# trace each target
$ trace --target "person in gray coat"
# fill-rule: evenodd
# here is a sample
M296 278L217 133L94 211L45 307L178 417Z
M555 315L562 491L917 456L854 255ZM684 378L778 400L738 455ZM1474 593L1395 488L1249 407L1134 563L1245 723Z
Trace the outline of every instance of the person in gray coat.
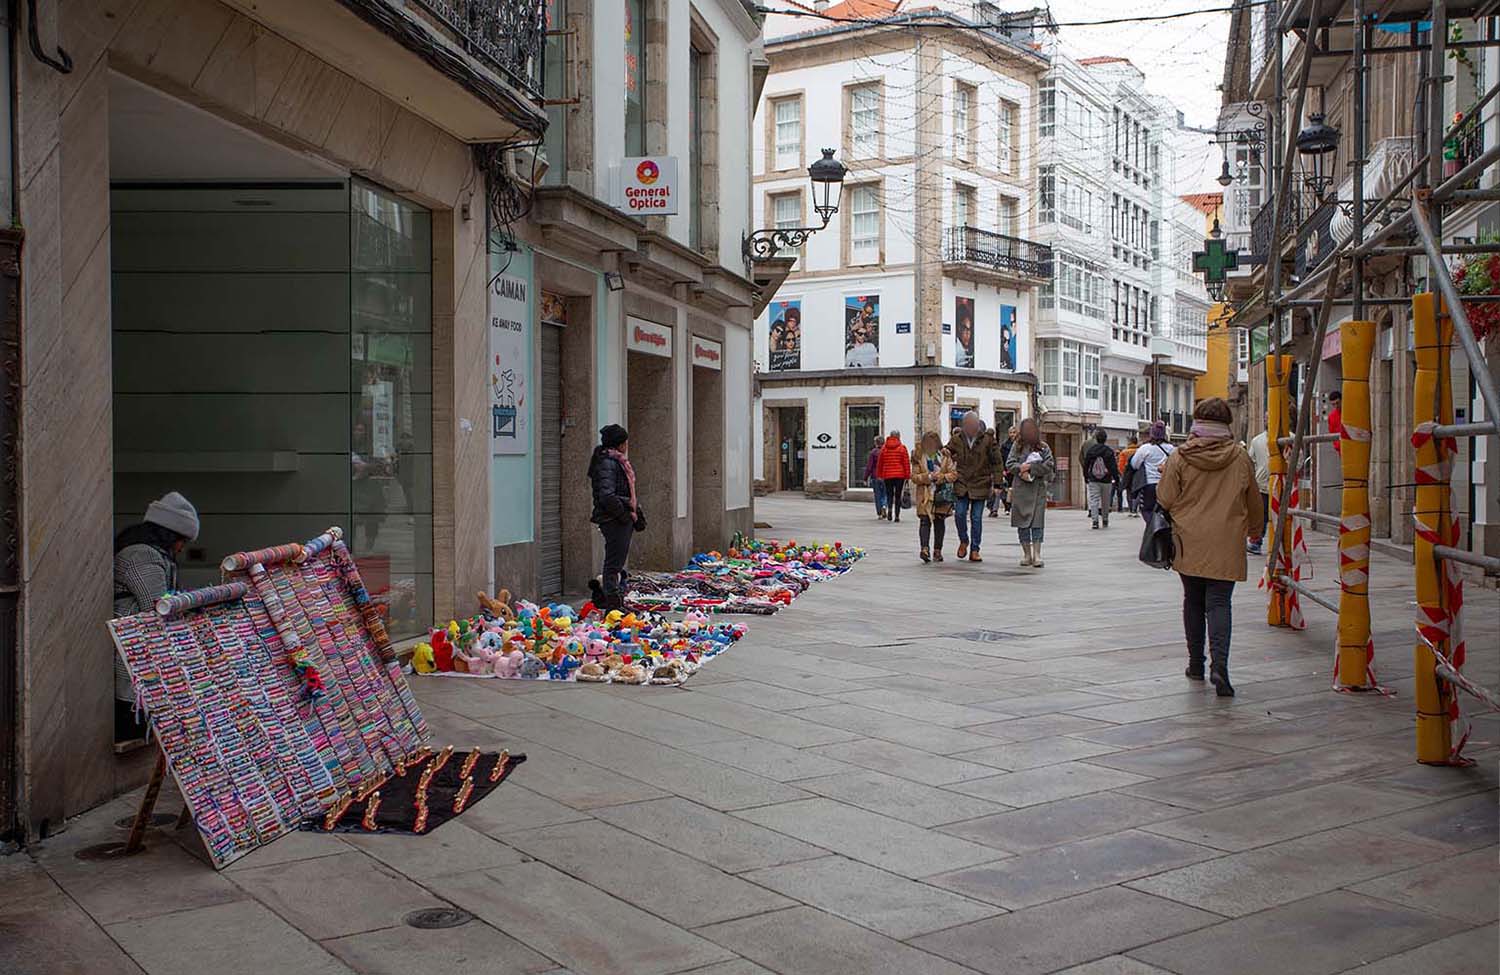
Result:
M1042 439L1035 419L1028 418L1021 421L1017 438L1007 458L1007 470L1012 475L1011 496L1011 524L1016 527L1023 552L1021 567L1043 567L1042 550L1043 532L1050 485L1056 474L1054 454Z
M188 543L196 539L199 533L199 516L193 505L179 492L169 492L161 498L150 503L141 522L121 530L115 541L113 610L116 618L154 610L158 598L177 589L177 560ZM119 656L114 654L115 741L118 747L144 743L146 726L134 707L135 695L129 674Z

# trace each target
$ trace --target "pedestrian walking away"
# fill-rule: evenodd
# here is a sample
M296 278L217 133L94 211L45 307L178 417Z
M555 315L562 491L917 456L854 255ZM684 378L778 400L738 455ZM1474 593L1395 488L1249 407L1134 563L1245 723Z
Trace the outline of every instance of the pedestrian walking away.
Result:
M1082 469L1084 473L1088 511L1094 530L1102 526L1108 527L1115 488L1121 478L1114 450L1108 446L1106 433L1101 429L1095 432L1094 442L1082 454Z
M1175 449L1167 440L1165 424L1157 420L1150 427L1147 443L1139 448L1131 458L1131 465L1137 471L1144 472L1144 479L1138 492L1137 505L1140 515L1145 519L1154 510L1158 484L1160 480L1162 468Z
M187 544L199 537L200 521L196 509L182 494L173 491L150 503L141 521L122 530L115 538L113 569L113 614L117 618L155 610L157 599L178 588L178 561ZM145 745L147 725L144 714L136 706L137 697L129 673L119 655L112 653L114 673L114 722L116 751L124 751Z
M600 443L594 449L588 470L593 496L592 522L598 526L604 541L604 554L600 581L589 581L596 605L605 610L623 609L627 575L626 567L633 534L646 530L646 518L638 500L636 474L628 459L629 443L627 429L611 423L600 430Z
M935 430L924 433L918 446L913 449L910 460L911 479L914 486L914 505L919 521L919 555L923 562L944 562L943 551L947 517L953 512L955 499L955 483L958 479L957 467L948 451L943 448L941 438Z
M1003 470L1000 448L993 434L985 430L983 422L976 412L970 411L963 415L959 432L950 439L947 448L957 468L958 479L955 483L955 521L959 542L957 558L980 563L984 507L993 487L996 475Z
M910 458L907 449L900 439L899 431L892 429L880 449L876 464L876 477L884 483L888 519L899 523L906 482L911 476Z
M1050 449L1042 439L1035 419L1027 418L1020 423L1016 442L1010 453L1007 468L1012 477L1012 500L1011 523L1017 530L1023 553L1020 566L1041 568L1044 564L1042 554L1043 531L1050 485L1056 474L1055 460Z
M872 489L878 518L882 519L886 518L886 504L885 485L877 475L876 470L882 444L877 442L868 453L864 474L866 482Z
M1132 433L1117 455L1117 465L1120 477L1116 484L1116 503L1118 512L1128 512L1130 517L1135 517L1135 505L1131 487L1131 481L1133 470L1130 465L1130 460L1138 449L1138 437Z
M1231 602L1235 583L1247 579L1246 557L1240 540L1262 520L1262 502L1251 457L1231 436L1232 413L1225 400L1215 397L1197 405L1189 441L1165 461L1154 499L1172 518L1175 553L1172 567L1180 576L1183 589L1183 620L1188 653L1187 678L1204 680L1206 642L1208 654L1208 676L1220 697L1235 696L1228 669L1232 626Z
M1247 549L1251 554L1262 555L1262 546L1268 522L1269 508L1269 482L1270 478L1268 436L1263 419L1260 432L1250 441L1248 452L1254 467L1255 477L1262 504L1262 516L1259 523L1259 530L1255 532L1253 523Z

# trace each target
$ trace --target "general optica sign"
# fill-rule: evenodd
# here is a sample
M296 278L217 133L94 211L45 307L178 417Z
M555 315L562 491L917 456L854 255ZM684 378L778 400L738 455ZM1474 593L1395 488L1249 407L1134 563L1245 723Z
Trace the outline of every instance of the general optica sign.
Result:
M620 171L620 192L615 205L631 215L673 215L679 213L678 196L679 192L678 159L672 156L653 156L649 157L628 157L623 160Z
M626 344L629 351L637 352L670 358L672 354L672 328L668 326L635 317L627 317L626 324L627 329Z
M693 336L691 340L692 362L694 366L718 370L722 369L722 345L718 342Z

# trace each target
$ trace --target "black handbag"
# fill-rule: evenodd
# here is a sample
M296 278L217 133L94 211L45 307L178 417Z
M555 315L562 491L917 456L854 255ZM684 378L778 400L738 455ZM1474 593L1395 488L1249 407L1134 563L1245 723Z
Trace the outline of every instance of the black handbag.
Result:
M1168 512L1158 506L1153 509L1146 522L1139 552L1139 560L1146 565L1163 569L1171 569L1176 554L1172 520Z

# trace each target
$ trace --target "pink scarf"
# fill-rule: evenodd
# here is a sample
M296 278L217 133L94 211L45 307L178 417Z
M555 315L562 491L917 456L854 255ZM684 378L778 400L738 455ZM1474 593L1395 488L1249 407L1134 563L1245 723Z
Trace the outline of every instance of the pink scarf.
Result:
M1210 439L1230 439L1232 435L1229 425L1219 422L1200 419L1195 419L1190 430L1190 435L1195 438Z
M630 508L633 518L637 513L636 479L633 468L625 455L614 449L608 449L606 454L616 460L622 467L626 475L630 490Z

